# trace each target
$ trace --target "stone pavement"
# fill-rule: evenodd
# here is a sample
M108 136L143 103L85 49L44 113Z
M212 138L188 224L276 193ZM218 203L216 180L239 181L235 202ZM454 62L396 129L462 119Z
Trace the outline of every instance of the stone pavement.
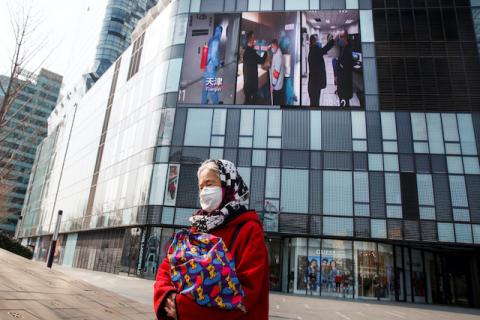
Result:
M330 298L313 298L305 296L296 296L280 294L270 294L270 320L286 320L290 319L299 320L379 320L387 319L396 320L480 320L480 310L446 306L437 306L406 303L392 303L372 301L346 300ZM152 309L153 281L131 277L87 270L54 265L53 269L63 272L73 278L82 280L148 305Z
M53 265L52 270L47 269L44 263L29 261L0 249L0 320L29 319L43 319L47 320L66 319L90 320L95 319L155 319L152 308L153 281L138 278ZM270 294L270 320L328 320L442 320L480 320L480 310L454 307L368 301L357 301L276 294Z
M147 305L92 285L55 270L50 270L43 264L36 263L1 249L0 250L0 320L13 320L17 319L34 320L43 319L47 320L68 319L88 320L101 319L123 319L140 320L155 319L152 309Z

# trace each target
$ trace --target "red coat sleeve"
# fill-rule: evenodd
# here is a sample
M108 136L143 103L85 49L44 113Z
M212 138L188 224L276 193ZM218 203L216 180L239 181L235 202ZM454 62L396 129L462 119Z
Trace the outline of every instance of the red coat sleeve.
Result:
M263 230L259 224L252 222L244 225L241 230L235 242L233 252L235 257L236 269L237 275L245 293L244 304L247 310L247 315L249 310L256 302L264 282L264 277L268 268L268 257L264 239ZM176 296L177 314L179 320L196 320L200 318L204 319L214 320L237 319L245 315L241 310L228 311L199 305L194 301L180 294Z
M156 315L158 319L169 319L163 309L164 305L164 301L170 292L176 292L176 289L171 281L170 270L170 266L168 261L165 257L157 273L156 280L154 284L154 310Z

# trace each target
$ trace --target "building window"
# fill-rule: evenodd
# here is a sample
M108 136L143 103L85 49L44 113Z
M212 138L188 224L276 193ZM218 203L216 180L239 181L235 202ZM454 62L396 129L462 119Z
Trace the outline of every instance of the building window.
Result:
M323 219L323 231L324 235L339 236L346 236L353 237L353 218L325 217Z
M468 206L467 196L464 176L450 175L449 174L450 189L452 202L452 206L455 207L460 207L467 208Z
M385 190L387 209L387 217L392 218L402 218L401 195L400 178L399 174L387 173L385 175Z
M456 114L444 113L442 115L442 122L443 128L444 138L446 142L457 142L459 141L459 137L457 123Z
M278 110L270 110L269 112L268 125L268 140L267 147L269 148L276 149L280 149L281 147L281 139L282 117L282 111Z
M462 153L464 155L476 155L477 153L474 130L473 125L471 114L458 114L457 116L458 118L460 138Z
M282 169L281 188L281 212L304 213L308 213L308 182L309 174L308 170Z
M383 148L384 152L394 153L398 152L397 141L397 137L395 115L393 112L382 112L381 115L382 134L383 142Z
M128 80L134 75L138 72L142 51L145 36L144 32L139 38L135 40L133 46L132 51L129 68L127 76L127 80Z
M353 203L352 172L342 171L324 171L323 188L323 210L325 215L331 215L352 216L353 212Z
M267 148L268 131L268 110L256 110L255 113L254 129L253 140L253 144L255 148Z
M386 220L382 219L371 219L371 234L372 238L385 238L387 237Z
M414 145L414 153L429 153L429 147L427 129L426 121L424 113L411 113L411 120L413 137Z
M225 134L226 119L227 111L226 109L215 109L214 111L212 128L211 145L213 147L223 147L225 138L224 136Z
M262 167L266 166L266 150L253 150L252 155L252 166L260 166Z
M476 244L480 244L480 225L472 225L474 241Z
M417 189L418 195L419 209L420 219L429 220L435 220L435 214L433 186L432 176L429 174L417 174Z
M382 154L375 154L369 153L368 156L368 161L369 171L383 171L383 158Z
M398 172L399 170L399 164L398 155L396 154L385 154L383 155L384 161L384 171L389 171ZM397 146L396 142L394 142L395 147Z
M168 164L155 164L152 177L152 184L150 192L150 205L163 205L164 199L164 195L166 182L167 170Z
M369 189L368 172L362 172L354 171L354 212L355 216L370 216L369 201Z
M280 169L276 168L267 168L266 171L266 177L265 194L265 198L270 198L277 199L279 198L280 180Z
M351 112L352 130L352 143L353 151L367 151L367 145L366 138L367 140L366 127L365 112L359 112Z
M471 229L471 225L469 224L455 224L455 228L456 242L463 243L471 243L473 242Z
M447 163L448 173L453 174L462 174L463 172L463 168L462 159L461 157L453 156L447 156Z
M445 150L444 149L444 141L442 133L442 126L440 114L436 113L428 113L426 116L428 130L429 146L430 153L435 154L444 154Z
M178 91L182 62L182 58L177 58L169 61L168 71L166 83L165 92L174 92Z
M438 237L439 241L446 242L454 242L454 231L453 224L451 223L437 223L438 233Z
M308 10L309 8L309 0L286 0L285 5L285 10Z
M480 167L478 157L463 157L463 161L465 174L480 174Z
M310 149L313 150L321 150L322 148L321 131L321 111L311 111L310 114Z
M242 110L241 113L240 122L240 126L239 147L242 148L252 148L253 142L253 134L254 114L254 110Z
M360 10L360 20L361 38L363 42L374 42L375 40L373 22L372 10Z
M190 109L188 113L185 132L184 145L187 146L209 146L211 137L211 130L213 114L213 109Z

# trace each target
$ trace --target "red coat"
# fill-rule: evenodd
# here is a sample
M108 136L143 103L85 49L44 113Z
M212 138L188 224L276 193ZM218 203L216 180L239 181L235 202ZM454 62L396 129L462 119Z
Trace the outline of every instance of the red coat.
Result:
M222 237L235 258L236 272L245 292L244 304L247 310L246 314L238 310L232 311L221 310L217 308L201 306L194 301L180 294L176 295L176 304L178 320L200 320L204 319L215 320L237 319L246 320L267 320L269 307L269 282L268 255L264 239L263 227L255 211L249 211L239 215L224 225L212 230L213 235ZM170 274L170 267L168 262L165 258L158 271L156 281L154 285L154 306L158 319L168 319L163 309L164 301L169 292L176 291L171 281ZM232 248L230 242L237 225L243 223Z

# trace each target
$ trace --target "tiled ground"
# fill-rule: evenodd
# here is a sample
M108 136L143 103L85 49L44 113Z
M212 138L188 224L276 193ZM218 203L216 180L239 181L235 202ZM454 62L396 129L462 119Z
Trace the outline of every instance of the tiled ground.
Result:
M48 320L65 319L89 320L94 319L155 319L152 308L153 281L138 278L53 265L53 270L46 269L45 263L29 261L0 249L0 320L27 319L44 319ZM325 319L332 320L375 320L379 319L408 320L480 320L480 310L454 307L368 301L356 301L331 298L316 298L278 294L270 294L270 320L290 319L303 320Z
M140 320L155 319L151 307L137 301L132 300L112 292L99 288L55 270L50 270L43 264L35 263L0 249L0 320L29 319L43 319L47 320L68 319L90 320L97 319L130 319Z
M473 309L445 306L422 305L409 303L398 303L378 302L374 300L365 301L357 300L346 300L334 298L318 298L271 293L270 298L270 320L283 320L287 319L306 320L377 320L381 319L400 320L480 320L480 309ZM153 281L132 277L82 269L72 268L54 265L53 268L67 274L72 278L81 279L90 283L148 305L152 309Z

